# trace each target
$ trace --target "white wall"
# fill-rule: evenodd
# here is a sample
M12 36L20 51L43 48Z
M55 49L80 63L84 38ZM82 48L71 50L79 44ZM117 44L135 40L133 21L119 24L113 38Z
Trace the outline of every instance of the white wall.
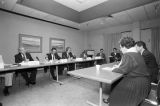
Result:
M30 35L39 36L43 37L42 53L33 53L31 54L34 59L35 56L39 56L40 59L44 57L46 53L50 52L49 51L49 38L52 37L65 39L65 45L66 47L69 46L71 47L73 52L78 56L81 53L85 46L84 39L85 39L83 33L80 31L73 29L56 25L33 19L8 13L1 11L0 12L0 54L3 55L3 56L5 63L14 63L14 55L18 52L19 40L19 34L25 34Z
M132 27L132 24L129 25L118 26L107 28L101 29L99 30L91 31L88 33L88 37L89 41L88 39L89 43L88 41L89 47L87 48L92 49L96 50L96 52L98 52L100 48L104 48L104 35L115 33L120 32L131 31Z
M92 31L91 30L88 34L88 38L86 39L89 39L88 42L89 40L88 44L89 44L88 48L91 49L89 48L96 50L100 50L98 49L103 48L104 44L103 46L104 41L103 43L104 39L103 41L103 35L105 35L113 33L119 33L127 31L132 31L133 35L133 37L136 41L141 39L140 38L141 30L139 29L149 28L153 27L160 26L160 19L155 19L157 20L153 20L141 22L136 22L132 24L124 25L117 26L108 28L101 29Z

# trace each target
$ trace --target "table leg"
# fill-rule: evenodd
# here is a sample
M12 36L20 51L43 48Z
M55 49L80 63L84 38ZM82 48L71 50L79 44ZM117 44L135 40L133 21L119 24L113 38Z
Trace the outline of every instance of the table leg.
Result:
M59 80L58 76L59 78L58 73L58 66L56 64L56 75L57 77L56 82L60 84L61 85L64 83L60 81Z
M78 79L80 79L82 77L74 76L73 77L73 78ZM74 63L75 65L75 71L77 67L76 68L77 64L78 63Z
M100 82L99 89L99 105L97 105L89 101L87 101L88 104L92 106L102 106L102 82Z
M102 82L100 82L99 93L99 106L102 106Z

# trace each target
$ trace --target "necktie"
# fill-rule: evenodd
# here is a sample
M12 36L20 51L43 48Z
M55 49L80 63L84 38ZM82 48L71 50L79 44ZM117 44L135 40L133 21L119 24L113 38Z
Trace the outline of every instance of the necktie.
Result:
M22 53L23 62L24 61L26 61L26 58L25 54Z
M52 58L52 61L54 59L53 56L53 54L51 54Z
M67 57L70 58L69 53L67 53Z
M55 61L55 54L53 54L53 58Z

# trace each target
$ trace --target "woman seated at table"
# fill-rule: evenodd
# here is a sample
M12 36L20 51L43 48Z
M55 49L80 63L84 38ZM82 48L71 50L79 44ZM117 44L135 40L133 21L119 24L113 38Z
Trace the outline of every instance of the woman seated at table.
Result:
M88 56L87 51L85 50L81 53L80 58L86 59Z
M80 55L80 59L81 58L85 59L83 60L87 59L88 56L87 51L88 50L84 50ZM82 65L80 66L84 68L89 67L89 62L84 62L80 63Z
M137 106L147 97L150 90L150 79L148 70L143 58L140 54L141 53L137 53L135 46L135 41L130 37L123 37L120 41L120 48L123 54L123 57L119 66L115 67L114 66L112 72L120 73L124 75L122 80L117 84L113 90L110 95L109 104L109 106Z

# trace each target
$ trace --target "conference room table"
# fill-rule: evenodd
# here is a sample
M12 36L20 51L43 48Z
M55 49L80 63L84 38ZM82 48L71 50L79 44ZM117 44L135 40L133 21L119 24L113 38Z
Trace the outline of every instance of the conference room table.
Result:
M100 82L99 83L99 104L97 105L89 101L87 101L87 103L93 106L102 106L102 83L112 84L113 83L122 77L122 74L113 72L109 70L105 70L102 68L107 67L111 67L117 63L111 63L107 64L101 65L99 70L98 72L95 66L93 67L88 68L80 69L73 71L68 72L68 74L84 78L96 81Z
M38 68L40 68L49 67L50 70L50 67L54 66L56 67L56 73L57 77L56 82L60 84L60 85L64 83L60 81L59 82L58 73L58 66L62 65L75 64L75 69L77 69L76 65L79 63L85 62L89 62L103 60L102 58L95 58L91 59L78 61L74 60L68 60L64 62L60 61L42 61L40 62L36 61L36 64L27 64L28 62L25 63L24 61L24 64L7 64L3 67L5 68L0 68L0 74L2 74L14 72L19 72L23 71L23 69ZM31 62L33 61L28 61Z

